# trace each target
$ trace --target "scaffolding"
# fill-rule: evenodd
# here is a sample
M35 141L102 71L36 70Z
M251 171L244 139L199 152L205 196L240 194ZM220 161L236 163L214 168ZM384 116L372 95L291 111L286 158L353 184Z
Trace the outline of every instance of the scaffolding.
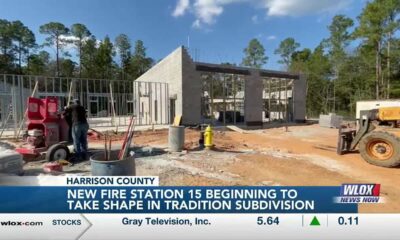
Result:
M129 122L129 117L135 115L135 125L161 125L168 124L170 120L169 115L169 101L168 84L159 82L145 82L122 80L98 79L70 78L38 76L1 74L0 77L0 120L1 128L10 131L16 132L16 126L23 122L27 99L31 94L36 82L39 84L34 96L42 99L48 96L58 97L60 112L67 105L69 100L78 98L87 110L89 124L93 127L127 126Z

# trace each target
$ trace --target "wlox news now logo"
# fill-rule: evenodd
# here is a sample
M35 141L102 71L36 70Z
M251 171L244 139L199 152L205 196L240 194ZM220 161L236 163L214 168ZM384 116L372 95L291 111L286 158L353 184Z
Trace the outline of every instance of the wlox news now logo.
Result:
M382 196L381 198L380 195L380 184L342 184L341 189L341 193L339 197L336 197L335 202L338 203L379 203L383 202Z
M342 184L342 185L340 189L340 196L336 198L336 203L380 203L384 201L380 195L381 185L379 184Z

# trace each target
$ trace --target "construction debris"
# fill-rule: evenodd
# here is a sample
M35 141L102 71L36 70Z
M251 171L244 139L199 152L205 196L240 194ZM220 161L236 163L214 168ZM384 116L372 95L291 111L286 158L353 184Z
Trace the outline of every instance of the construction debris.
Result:
M0 174L18 174L18 175L23 173L23 161L22 156L18 153L11 149L13 147L5 143L1 142L0 143Z
M63 165L61 163L57 162L51 162L44 164L43 168L44 172L49 173L58 173L63 171Z

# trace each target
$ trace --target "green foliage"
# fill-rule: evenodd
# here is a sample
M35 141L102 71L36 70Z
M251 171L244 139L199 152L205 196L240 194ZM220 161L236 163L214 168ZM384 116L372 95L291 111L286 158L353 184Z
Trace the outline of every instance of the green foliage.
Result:
M244 49L244 52L245 56L242 61L242 65L245 66L256 68L260 68L267 63L268 58L265 54L265 50L262 44L256 39L252 39L249 43L247 48Z
M333 68L332 70L335 74L334 78L336 79L339 78L341 64L346 56L346 49L349 45L351 40L351 34L348 29L354 25L353 20L343 15L335 15L331 23L328 27L330 33L330 37L326 41L329 51L329 55L331 63Z
M328 27L330 33L330 37L327 41L329 48L330 54L334 59L336 61L345 56L345 50L348 46L350 42L351 38L351 34L348 29L354 25L353 20L343 15L335 15L331 23Z
M13 66L13 62L15 58L13 50L13 30L12 23L6 20L0 19L0 54L1 52L0 59L0 71L6 73L12 73Z
M400 1L396 0L375 0L367 3L361 14L358 18L359 24L354 33L354 36L359 38L363 41L363 45L368 46L373 49L375 56L375 98L377 99L385 97L388 98L390 94L391 69L390 64L392 60L391 51L391 45L393 41L393 37L400 27L400 23L398 19L400 12ZM387 63L386 67L387 75L385 79L384 75L385 69L383 69L385 61ZM386 57L383 52L386 47Z
M84 42L87 38L91 36L91 32L89 31L85 25L78 23L71 25L71 35L75 37L77 39L73 41L76 47L78 53L79 59L79 77L83 76L82 75L82 50Z
M89 31L85 25L78 23L71 25L71 29L70 31L72 35L73 36L77 38L78 38L79 41L76 42L82 44L84 39L90 36L91 36L91 32Z
M125 79L126 78L126 74L129 70L131 57L131 47L130 40L128 36L124 34L121 34L116 37L115 41L115 45L121 60L121 66L120 64L121 70L121 79Z
M18 68L19 74L22 74L22 62L24 61L23 57L29 53L29 49L30 49L36 46L36 41L33 32L20 21L15 21L11 23L11 24L13 36L13 40L15 41L15 48L14 48L18 56L17 58L18 64Z
M61 64L62 68L60 76L65 77L73 77L76 67L76 63L69 59L61 59Z
M307 106L307 112L308 116L317 116L321 113L325 113L329 112L329 106L327 102L329 100L330 88L331 83L329 78L330 72L329 57L323 52L325 51L321 43L313 52L309 57L306 67L306 71L304 72L307 76L307 98L306 102Z
M83 43L82 49L81 60L82 76L88 78L97 78L96 62L95 61L97 53L97 42L96 37L92 36Z
M349 33L349 28L353 26L354 24L353 20L343 15L337 15L333 18L332 22L328 27L330 33L330 37L324 41L328 49L332 75L332 100L330 105L332 105L331 110L332 112L336 112L337 107L338 103L337 101L338 99L336 95L338 91L338 83L343 82L342 76L342 72L343 64L345 64L347 59L346 49L349 45L352 37L350 31Z
M45 51L42 51L37 54L33 54L28 57L27 72L27 74L32 75L46 75L48 67L50 61L50 57L49 53Z
M51 22L40 26L39 31L42 34L48 35L45 40L44 45L45 46L52 46L55 48L56 52L56 75L60 77L60 53L68 42L68 40L61 38L64 36L68 35L70 31L62 23L56 22Z
M150 69L153 63L153 60L146 55L146 49L143 42L144 41L138 40L135 43L134 52L131 59L131 75L133 79L135 79L142 75L144 73L149 69Z
M296 49L300 47L300 44L296 42L294 38L287 38L281 42L278 49L276 49L274 53L277 54L279 54L281 56L281 60L277 61L282 64L283 64L287 67L289 67L291 62L293 53L297 50Z
M289 69L295 72L301 72L307 76L307 114L311 117L324 113L335 112L347 116L355 116L356 101L384 98L400 98L400 41L398 37L399 30L400 0L374 0L368 2L358 18L358 24L353 33L351 29L354 24L353 20L343 15L338 15L333 18L332 22L328 27L330 35L327 39L322 40L321 44L312 52L307 49L295 52L291 55L292 59ZM352 42L360 44L354 48L350 48Z
M304 74L307 79L307 116L313 117L323 113L335 112L351 116L355 114L356 101L383 98L400 98L400 0L371 0L366 2L364 7L358 18L354 20L344 15L334 16L328 28L330 34L314 49L299 49L300 45L292 38L284 39L275 51L281 58L280 63L285 65L289 71ZM117 35L114 45L107 36L101 41L91 34L85 25L78 23L72 25L70 30L61 23L51 22L40 27L40 33L45 34L46 38L43 44L38 46L33 32L20 21L8 21L0 18L0 73L43 75L56 75L70 77L82 76L87 78L136 79L145 72L153 65L154 61L147 56L143 41L136 39L133 50L129 37L124 34ZM260 68L266 65L268 59L263 45L256 39L252 39L244 50L244 57L241 64L249 67ZM65 45L71 43L75 45L78 56L77 63L73 62L65 50ZM42 50L40 46L49 46L54 48L56 53L55 60L51 59L50 54ZM117 64L113 61L117 51L121 63ZM220 88L217 84L214 88L215 94L219 94Z
M44 44L49 46L53 46L55 44L60 44L61 41L60 38L62 35L66 35L69 34L69 29L65 27L62 23L55 22L51 22L40 26L39 31L41 34L45 34L49 36L48 37L47 36Z
M311 58L312 52L310 49L306 48L304 49L299 51L295 51L292 55L292 60L288 70L294 72L304 73L306 72L308 68L308 64Z
M143 41L137 40L135 43L134 54L131 53L131 46L129 37L124 34L118 35L115 40L115 44L113 44L107 35L102 41L97 40L85 25L80 23L74 23L69 30L64 24L57 22L51 22L40 26L39 32L46 35L45 41L40 45L36 44L36 38L32 31L20 21L15 21L11 22L0 18L0 73L42 75L72 77L123 79L130 79L134 80L148 70L154 63L153 59L147 56ZM65 49L68 44L75 46L78 60L79 61L75 62L71 59L71 55ZM55 60L50 59L50 54L42 49L44 46L51 47L55 50ZM121 62L120 67L113 61L117 51Z
M100 44L97 50L97 53L95 58L96 70L97 70L100 77L104 79L105 78L112 78L113 74L113 56L115 56L115 52L113 48L113 44L111 43L110 39L107 35L102 42Z

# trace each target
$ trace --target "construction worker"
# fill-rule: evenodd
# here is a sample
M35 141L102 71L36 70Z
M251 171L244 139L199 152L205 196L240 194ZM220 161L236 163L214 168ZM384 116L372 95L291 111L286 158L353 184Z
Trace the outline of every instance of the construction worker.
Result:
M72 104L65 109L64 115L67 119L69 116L72 120L71 130L74 148L77 160L87 160L87 152L88 148L87 135L89 127L86 116L86 111L84 107L80 103L79 99L74 99Z
M72 132L72 118L71 114L66 114L67 105L66 107L65 105L63 113L64 119L68 125L69 129L68 130L68 143L73 143Z

